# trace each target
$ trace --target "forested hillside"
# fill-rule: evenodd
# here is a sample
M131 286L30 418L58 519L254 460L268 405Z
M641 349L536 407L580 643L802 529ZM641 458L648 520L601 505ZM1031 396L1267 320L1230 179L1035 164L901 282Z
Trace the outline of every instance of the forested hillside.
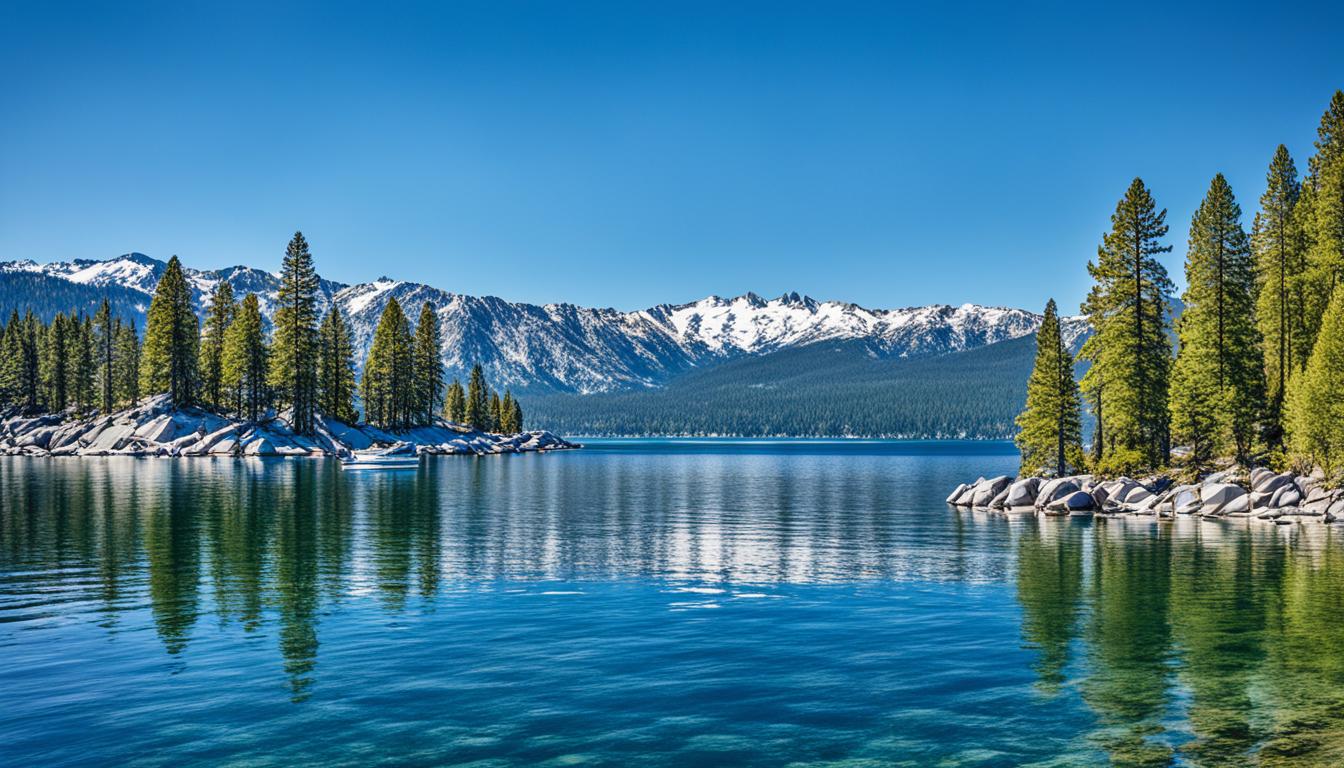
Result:
M594 395L534 395L527 398L533 423L541 428L560 429L575 435L623 435L646 434L699 435L893 436L1002 438L1013 435L1013 419L1021 409L1035 348L1034 335L956 353L914 359L882 356L865 341L826 342L727 363L711 369L689 373L661 389Z

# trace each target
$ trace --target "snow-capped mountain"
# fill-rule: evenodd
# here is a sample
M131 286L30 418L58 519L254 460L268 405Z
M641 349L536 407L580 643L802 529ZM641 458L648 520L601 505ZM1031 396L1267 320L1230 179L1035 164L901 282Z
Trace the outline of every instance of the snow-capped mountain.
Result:
M558 304L536 305L457 294L422 284L384 279L352 286L322 280L322 305L334 301L351 321L361 361L387 302L394 296L413 322L426 300L435 306L443 333L443 360L450 373L458 376L478 361L497 386L588 393L657 386L686 371L732 359L827 341L857 339L869 342L879 355L912 357L960 351L1028 335L1039 325L1040 316L1025 310L971 305L938 305L901 309L868 309L848 302L820 301L794 293L768 300L751 293L733 298L710 297L689 304L667 304L632 312ZM107 260L40 264L30 261L0 262L0 309L6 310L23 298L6 290L6 274L38 273L94 289L116 285L144 296L143 305L121 309L142 315L166 263L138 253ZM203 312L210 292L220 279L230 281L237 296L257 292L264 312L272 311L279 276L241 266L211 271L185 269L199 311ZM1071 317L1064 325L1072 343L1086 331L1085 319Z
M146 295L146 302L134 309L141 315L148 309L148 302L168 263L139 253L129 253L109 260L79 260L42 264L29 260L0 262L0 275L7 273L32 273L63 279L75 284L98 288L117 285ZM244 266L237 266L214 270L196 270L184 265L184 274L191 288L198 313L203 314L210 294L221 280L232 284L238 299L250 292L257 294L262 311L269 317L279 283L279 275ZM324 311L333 294L347 286L321 279L319 292Z

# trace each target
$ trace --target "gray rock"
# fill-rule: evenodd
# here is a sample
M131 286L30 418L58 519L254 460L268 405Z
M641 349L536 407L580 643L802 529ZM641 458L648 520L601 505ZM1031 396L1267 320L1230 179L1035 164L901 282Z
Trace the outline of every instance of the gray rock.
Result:
M1009 492L1009 488L1005 488L991 500L988 505L992 509L1002 509L1006 506L1006 502ZM513 450L517 449L509 446Z
M1069 512L1093 510L1096 506L1096 502L1093 496L1085 491L1077 490L1048 504L1047 508L1054 511L1065 511Z
M968 487L964 482L958 485L946 499L946 504L956 504L959 497Z
M276 455L276 451L270 441L263 437L257 437L243 447L243 454L249 456L272 456Z
M1041 483L1038 478L1026 478L1017 481L1010 485L1004 505L1011 507L1017 507L1034 506Z
M1218 512L1231 501L1246 495L1246 491L1238 485L1216 482L1212 483L1206 482L1201 488L1202 511L1206 514L1213 514Z
M972 499L972 506L979 507L987 506L998 494L1006 490L1013 480L1007 476L999 476L980 483L976 486Z
M1295 484L1289 484L1281 487L1273 494L1267 503L1267 506L1272 509L1295 506L1302 500L1302 494Z
M1045 482L1040 489L1036 502L1037 507L1044 507L1063 497L1081 490L1080 486L1071 478L1057 478Z

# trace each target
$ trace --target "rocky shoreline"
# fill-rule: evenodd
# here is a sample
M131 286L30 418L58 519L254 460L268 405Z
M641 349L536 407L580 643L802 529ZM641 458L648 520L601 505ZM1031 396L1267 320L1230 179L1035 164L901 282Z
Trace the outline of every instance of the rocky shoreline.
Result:
M433 425L392 432L361 424L352 425L319 416L313 435L295 435L283 413L255 422L238 421L196 408L175 408L166 394L144 400L139 406L111 414L81 419L65 414L34 415L15 412L0 414L0 455L50 456L225 457L237 456L322 457L344 457L361 450L400 445L419 454L444 455L482 455L549 451L581 447L544 430L507 435L483 432L440 420Z
M997 476L959 485L945 500L951 506L1008 512L1040 513L1046 515L1130 515L1169 518L1184 515L1221 519L1254 518L1282 524L1313 521L1329 523L1344 517L1344 489L1325 488L1321 477L1279 473L1259 467L1247 475L1230 470L1211 474L1194 484L1178 484L1164 475L1137 480L1124 477L1104 481L1087 474L1055 478Z

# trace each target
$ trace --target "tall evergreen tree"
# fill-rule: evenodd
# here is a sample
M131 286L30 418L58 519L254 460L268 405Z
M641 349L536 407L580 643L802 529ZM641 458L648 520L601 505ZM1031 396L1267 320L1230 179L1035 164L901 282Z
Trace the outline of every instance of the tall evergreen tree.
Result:
M484 431L489 429L489 404L486 384L481 366L477 364L472 367L469 377L464 414L464 422L469 426L475 429Z
M1095 283L1081 309L1090 318L1096 334L1086 350L1092 365L1084 379L1090 391L1097 392L1097 382L1105 382L1105 409L1099 416L1106 437L1101 467L1132 472L1165 465L1169 449L1169 415L1167 407L1171 352L1167 331L1169 296L1174 288L1157 255L1172 250L1160 242L1167 232L1165 209L1159 212L1150 193L1140 178L1135 178L1112 216L1112 229L1104 236L1096 261L1087 265Z
M1264 406L1264 375L1259 333L1255 323L1255 269L1249 241L1240 223L1241 209L1223 175L1217 174L1192 221L1186 265L1187 288L1183 296L1185 308L1179 323L1179 352L1175 365L1180 386L1173 389L1170 405L1177 439L1197 447L1190 457L1204 467L1212 456L1200 454L1204 450L1222 451L1231 448L1240 461L1248 460ZM1205 433L1211 423L1217 428Z
M385 307L375 331L366 362L361 384L366 422L379 427L396 429L408 426L413 409L414 391L412 356L412 342L409 323L396 298L392 296Z
M224 408L223 375L223 364L225 337L228 328L233 322L237 309L231 284L225 280L220 280L212 291L204 322L200 346L199 375L202 397L211 407Z
M72 320L73 340L70 391L78 413L86 413L92 406L94 401L95 365L95 346L92 320L87 315Z
M413 358L416 404L415 422L426 424L433 423L444 390L442 361L440 357L441 349L441 336L437 314L432 303L426 300L422 306L415 332Z
M354 345L351 331L338 306L333 303L323 320L319 330L318 389L319 394L318 409L327 416L348 423L354 423L358 418L354 403L356 388L354 361Z
M1052 298L1047 303L1041 325L1036 334L1036 353L1034 366L1028 382L1025 410L1016 418L1019 431L1016 440L1022 455L1022 473L1033 475L1051 473L1057 477L1082 464L1080 399L1078 387L1073 377L1073 360L1064 343L1055 302Z
M42 324L30 308L24 315L24 331L22 335L22 345L23 363L21 369L20 389L25 407L29 409L37 409L42 401L41 389L42 379L41 365L44 331Z
M1256 315L1263 342L1265 375L1267 388L1266 437L1270 445L1282 445L1284 431L1284 412L1289 380L1294 373L1302 370L1308 357L1305 288L1302 277L1308 272L1301 228L1295 212L1301 192L1297 169L1286 147L1279 144L1267 174L1267 188L1260 201L1260 210L1255 217L1252 238L1259 284Z
M178 257L173 255L159 281L146 318L146 329L141 358L141 390L148 393L168 393L178 406L194 404L199 336L198 322L192 306L191 294Z
M42 379L45 392L44 397L46 408L53 412L63 412L69 403L70 360L72 342L69 324L64 313L57 313L47 328L43 353Z
M138 405L140 393L141 344L134 321L120 325L117 334L115 357L115 392L114 399L119 403L125 403L133 407Z
M22 349L24 328L22 319L18 313L17 309L13 309L0 340L0 407L7 407L22 404L23 398L21 383L22 371Z
M523 412L520 403L515 397L511 403L511 420L512 432L516 433L524 431L525 427Z
M501 402L500 409L500 423L499 432L506 434L515 434L521 430L514 422L514 409L515 403L510 390L506 388L505 394Z
M243 418L252 421L257 421L270 405L269 378L270 353L267 347L259 304L255 294L249 293L243 300L225 334L222 367L221 389L231 393L235 411Z
M447 390L445 400L444 415L447 420L454 423L464 423L466 418L466 395L459 378L454 378Z
M1303 279L1306 286L1308 345L1313 345L1327 305L1336 285L1344 281L1344 92L1337 90L1321 119L1315 144L1316 152L1309 160L1309 169L1294 216L1301 224L1309 269Z
M95 346L97 359L96 368L96 379L98 392L99 408L103 413L110 413L116 405L115 374L114 366L117 337L121 320L113 316L109 300L104 299L94 317Z
M1335 292L1325 313L1318 338L1305 370L1293 386L1289 402L1289 418L1292 446L1295 452L1320 466L1331 482L1338 482L1344 469L1344 290Z
M489 431L494 432L500 432L502 417L501 402L497 392L492 391L490 395L489 404Z
M292 427L299 435L312 433L317 393L316 353L317 349L317 296L319 284L308 245L301 232L296 232L289 244L283 262L274 318L273 358L270 367L270 384L279 403L293 408Z

